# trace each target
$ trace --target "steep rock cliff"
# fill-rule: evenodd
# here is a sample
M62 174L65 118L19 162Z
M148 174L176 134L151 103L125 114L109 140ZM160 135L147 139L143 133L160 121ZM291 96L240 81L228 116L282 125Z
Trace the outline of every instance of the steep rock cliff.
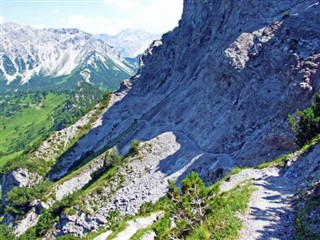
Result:
M93 129L79 141L73 150L58 161L57 168L66 169L82 157L85 151L96 151L107 145L115 145L113 140L117 139L116 144L120 150L125 150L125 146L134 138L148 140L164 132L171 131L177 136L179 143L179 136L184 136L189 140L183 143L174 161L183 156L184 149L195 146L194 156L203 154L190 168L200 169L202 165L213 164L218 156L235 165L254 165L296 147L293 135L287 123L287 115L308 105L313 95L319 88L319 84L316 80L319 76L319 48L320 44L318 27L320 22L318 18L319 8L318 1L222 1L200 1L185 0L184 11L178 28L164 35L161 41L157 41L143 54L140 70L132 80L132 87L125 96L121 90L112 97L122 96L120 101L115 100L103 117L102 124ZM54 172L49 178L59 178L66 172L58 173ZM315 63L314 67L307 66L307 60Z

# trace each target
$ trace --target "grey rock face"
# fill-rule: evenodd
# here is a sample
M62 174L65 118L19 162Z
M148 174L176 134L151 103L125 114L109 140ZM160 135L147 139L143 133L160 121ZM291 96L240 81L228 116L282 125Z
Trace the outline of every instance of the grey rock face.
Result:
M100 216L102 215L97 214L94 216L83 213L80 209L74 209L78 212L74 215L66 215L65 213L61 213L59 220L59 221L55 227L59 230L55 234L58 235L73 234L81 237L83 236L90 231L97 231L99 228L107 223L105 216Z
M112 102L99 122L94 124L95 128L88 132L69 153L58 160L57 168L66 169L75 162L82 160L81 156L88 150L95 152L107 145L118 147L121 153L126 153L133 138L152 142L161 149L158 156L147 154L140 165L135 161L128 164L132 172L124 179L124 184L113 193L110 201L99 206L99 211L91 216L99 214L106 217L108 212L119 208L122 213L134 214L143 202L154 201L165 194L167 187L166 179L180 181L189 171L197 171L207 182L214 181L235 165L242 166L254 165L296 148L294 136L287 122L287 115L310 104L313 94L320 89L319 76L320 33L319 6L316 0L274 1L207 1L185 0L184 11L179 27L164 35L160 41L156 41L143 55L138 74L131 79L131 84L123 84L121 89L112 96ZM79 235L85 234L88 228L67 220L61 227L65 233L72 232L72 225ZM158 136L170 133L168 141L154 141ZM107 196L113 187L105 187L103 195ZM315 67L306 66L305 61L312 61ZM55 174L54 178L61 178L64 174ZM99 196L87 196L93 199Z
M35 172L31 172L26 169L20 168L8 174L2 176L2 202L5 206L7 204L6 199L7 193L15 187L31 187L35 185L40 183L44 178ZM13 225L14 231L17 235L21 235L23 233L29 228L33 226L37 223L39 217L38 213L42 211L43 207L41 202L35 202L30 204L31 210L24 216L20 220L18 216L13 216L7 213L4 214L4 218L3 222L7 225Z
M164 35L162 39L152 46L144 54L138 74L132 78L132 85L129 91L116 93L114 97L122 95L121 100L114 103L103 116L102 124L82 138L69 154L60 159L58 165L71 165L74 161L81 160L81 155L88 150L97 151L107 144L116 142L122 153L133 138L148 140L164 132L170 131L176 134L183 133L190 141L184 142L186 148L193 145L198 151L213 154L223 154L232 158L236 165L253 165L270 159L286 151L296 148L294 137L287 122L287 115L310 104L313 95L319 88L319 67L310 70L303 62L311 60L318 66L320 46L319 33L319 4L316 0L302 1L298 0L292 1L205 1L185 0L184 11L179 27ZM197 165L203 158L192 165ZM289 12L289 16L285 16L285 12Z
M319 159L320 151L320 143L315 146L307 152L300 157L288 163L288 169L285 175L285 177L292 179L292 184L296 187L298 192L299 191L305 189L320 179L320 157Z
M102 168L103 166L104 159L100 158L97 159L97 160L93 162L86 168L85 168L73 177L54 188L55 195L55 199L59 201L65 196L70 194L73 192L82 188L88 183L92 180L92 174L96 171Z
M14 226L14 230L15 232L18 236L22 234L28 229L31 227L35 226L39 218L39 215L33 210L27 213L25 217Z

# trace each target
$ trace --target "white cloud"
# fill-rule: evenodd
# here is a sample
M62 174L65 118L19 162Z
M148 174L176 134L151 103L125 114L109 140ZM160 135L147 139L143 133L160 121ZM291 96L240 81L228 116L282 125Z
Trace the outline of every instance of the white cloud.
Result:
M162 32L167 31L171 29L176 26L181 16L182 10L183 0L104 0L104 4L108 9L110 8L118 14L118 15L123 17L120 22L113 23L121 29L126 28L143 28L151 32Z
M0 16L0 24L3 24L4 22L4 17L2 16Z
M128 28L133 28L142 29L154 33L163 33L170 30L177 25L182 13L182 0L104 0L104 5L106 9L104 15L100 15L93 16L89 13L85 14L73 14L61 19L60 20L60 27L75 27L87 32L94 33L101 33L116 34L122 30Z
M84 15L72 15L68 17L67 22L74 26L89 26L93 24L94 24L95 20L94 18L88 17Z
M162 26L168 26L172 27L176 25L177 25L178 21L181 16L182 10L181 12L182 1L178 0L172 0L170 1L166 0L158 1L160 0L155 0L149 3L136 17L136 20L139 25L141 24L153 26L154 28L155 29L162 28Z
M119 9L122 11L127 11L135 9L141 7L141 1L133 0L104 0L104 3L106 7L118 8Z
M41 29L45 28L45 25L44 24L34 24L36 25L32 25L30 26L37 29Z
M113 34L115 34L119 31L111 24L110 20L105 17L95 16L97 17L92 17L84 15L70 15L69 17L60 19L60 27L77 28L84 31L92 33L102 33L107 32Z

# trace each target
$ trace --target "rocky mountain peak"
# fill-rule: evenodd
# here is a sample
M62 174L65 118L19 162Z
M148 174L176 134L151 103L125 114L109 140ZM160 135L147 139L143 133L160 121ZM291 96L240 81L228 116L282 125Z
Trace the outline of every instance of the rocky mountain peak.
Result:
M116 89L119 85L121 80L129 78L134 72L135 68L121 56L117 54L113 48L103 41L96 39L90 34L75 28L43 29L36 29L29 26L23 26L13 23L6 23L2 25L2 34L3 40L1 44L0 63L0 82L4 89L10 88L19 89L28 83L35 88L40 84L43 87L48 84L52 87L60 82L67 82L65 78L70 78L71 75L76 75L72 78L78 81L89 81L90 74L92 83L105 88ZM93 53L100 56L97 62L87 62ZM104 81L107 79L101 76L102 71L110 81ZM94 64L94 68L88 69L85 66ZM87 73L85 78L83 72ZM40 83L36 82L42 79Z
M140 29L124 29L116 35L100 34L95 35L95 37L104 41L115 48L115 49L120 55L131 58L137 57L138 55L142 54L145 49L156 39L160 39L160 35L150 33Z

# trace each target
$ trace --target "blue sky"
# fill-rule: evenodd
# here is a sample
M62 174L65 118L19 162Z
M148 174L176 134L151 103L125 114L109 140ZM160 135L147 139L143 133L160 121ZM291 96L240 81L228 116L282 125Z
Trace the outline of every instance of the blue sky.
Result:
M169 31L177 25L182 13L183 0L93 0L79 1L69 0L1 0L1 22L14 22L23 25L28 25L39 28L48 27L52 28L69 27L75 27L90 33L102 33L115 34L126 28L136 28L143 29L149 32L160 34Z

